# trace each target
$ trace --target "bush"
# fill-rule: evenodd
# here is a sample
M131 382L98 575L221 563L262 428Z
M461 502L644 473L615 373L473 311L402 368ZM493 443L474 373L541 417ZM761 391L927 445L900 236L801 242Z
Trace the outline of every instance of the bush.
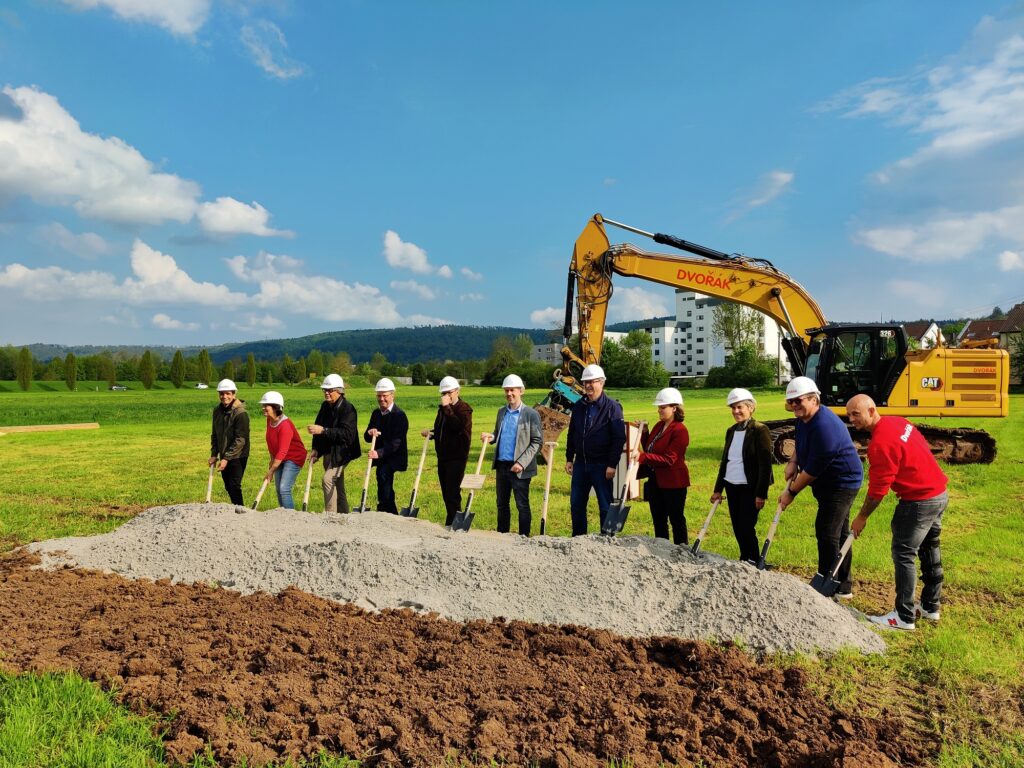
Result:
M777 374L777 362L775 358L763 355L754 347L745 345L736 349L724 366L712 368L709 372L705 383L708 388L763 387L774 384Z

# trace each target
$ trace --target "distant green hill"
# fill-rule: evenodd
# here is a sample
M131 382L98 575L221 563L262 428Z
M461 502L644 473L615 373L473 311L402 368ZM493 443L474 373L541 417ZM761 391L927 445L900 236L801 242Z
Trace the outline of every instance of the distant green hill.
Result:
M218 364L233 358L245 359L250 352L259 360L280 360L286 353L294 359L308 355L314 349L330 353L347 352L355 363L369 361L374 353L381 352L390 361L402 364L451 359L460 360L485 358L490 354L493 343L500 336L514 337L524 333L537 343L550 341L553 332L539 329L447 325L405 328L367 329L327 332L296 338L252 341L208 347L212 360ZM46 362L55 357L63 357L70 351L81 357L108 352L114 355L139 356L148 348L161 359L171 360L177 347L132 345L114 346L33 344L28 346L35 359ZM197 355L201 347L181 347L186 356Z

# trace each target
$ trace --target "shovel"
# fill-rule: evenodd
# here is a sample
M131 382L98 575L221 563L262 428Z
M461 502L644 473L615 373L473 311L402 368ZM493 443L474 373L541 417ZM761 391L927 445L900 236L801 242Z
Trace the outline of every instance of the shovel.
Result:
M622 530L626 521L630 507L626 503L630 486L636 478L639 468L639 462L635 461L628 465L620 496L611 503L602 525L602 535L613 536Z
M206 494L205 503L211 503L212 495L213 479L216 465L219 461L219 455L216 461L210 465L209 472Z
M307 459L308 469L302 505L302 511L304 512L308 511L308 506L313 468L312 452Z
M360 504L354 511L361 513L369 511L366 506L367 495L371 471L373 464L373 459L369 457L363 485ZM371 454L375 449L375 443L378 435L372 435L369 451Z
M453 519L451 527L453 531L461 530L468 531L475 515L471 510L475 491L483 487L486 477L481 471L485 454L489 440L484 440L476 468L476 473L464 475L460 488L470 490L465 510L457 513Z
M836 580L836 576L840 568L856 537L854 533L851 532L846 539L837 556L834 566L827 577L818 572L809 583L811 587L821 594L827 597L833 596L838 590L840 586L840 582Z
M425 439L415 479L409 504L400 510L399 515L407 517L417 517L419 509L415 504L421 476L423 469L432 431L430 431Z
M252 506L253 511L257 509L263 496L269 485L269 479L265 478L256 496ZM236 507L236 513L240 513L244 512L244 507Z
M774 538L775 534L783 509L781 505L778 505L767 535L767 537L763 545L757 565L758 570L766 570L766 557Z
M546 520L548 508L554 455L555 449L557 446L557 442L548 442L544 444L550 447L547 457L547 467L543 498L540 527L540 535L545 535L546 529Z
M709 513L692 546L691 551L694 555L698 554L702 540L707 532L713 517L717 508L721 502L721 499L717 499L712 505Z

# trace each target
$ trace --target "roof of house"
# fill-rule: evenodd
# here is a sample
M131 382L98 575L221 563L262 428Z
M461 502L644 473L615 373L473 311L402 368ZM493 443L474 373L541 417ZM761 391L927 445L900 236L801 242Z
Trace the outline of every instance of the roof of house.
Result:
M1005 317L1006 326L1002 332L1008 332L1016 330L1024 331L1024 302L1014 305Z
M921 339L930 329L934 323L933 321L921 321L919 322L905 323L904 327L908 336L914 338Z
M959 338L975 340L998 337L1000 333L1004 332L1007 322L1005 318L997 320L970 320L963 330Z

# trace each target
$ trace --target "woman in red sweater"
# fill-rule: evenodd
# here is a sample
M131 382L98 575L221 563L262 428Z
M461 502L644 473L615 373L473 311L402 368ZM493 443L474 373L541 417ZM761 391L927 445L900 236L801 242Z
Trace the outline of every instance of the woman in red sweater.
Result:
M267 420L266 439L270 456L270 463L264 479L274 481L280 507L295 509L291 490L301 469L305 463L307 453L297 429L288 417L283 413L284 402L282 394L275 391L269 391L259 400Z
M650 471L645 490L645 497L649 501L656 537L668 539L670 521L675 544L688 544L688 536L684 511L688 487L690 483L685 457L689 441L688 431L684 424L683 399L679 391L673 388L665 388L657 394L654 403L657 407L659 420L649 432L645 430L641 438L643 450L639 455L640 466Z

